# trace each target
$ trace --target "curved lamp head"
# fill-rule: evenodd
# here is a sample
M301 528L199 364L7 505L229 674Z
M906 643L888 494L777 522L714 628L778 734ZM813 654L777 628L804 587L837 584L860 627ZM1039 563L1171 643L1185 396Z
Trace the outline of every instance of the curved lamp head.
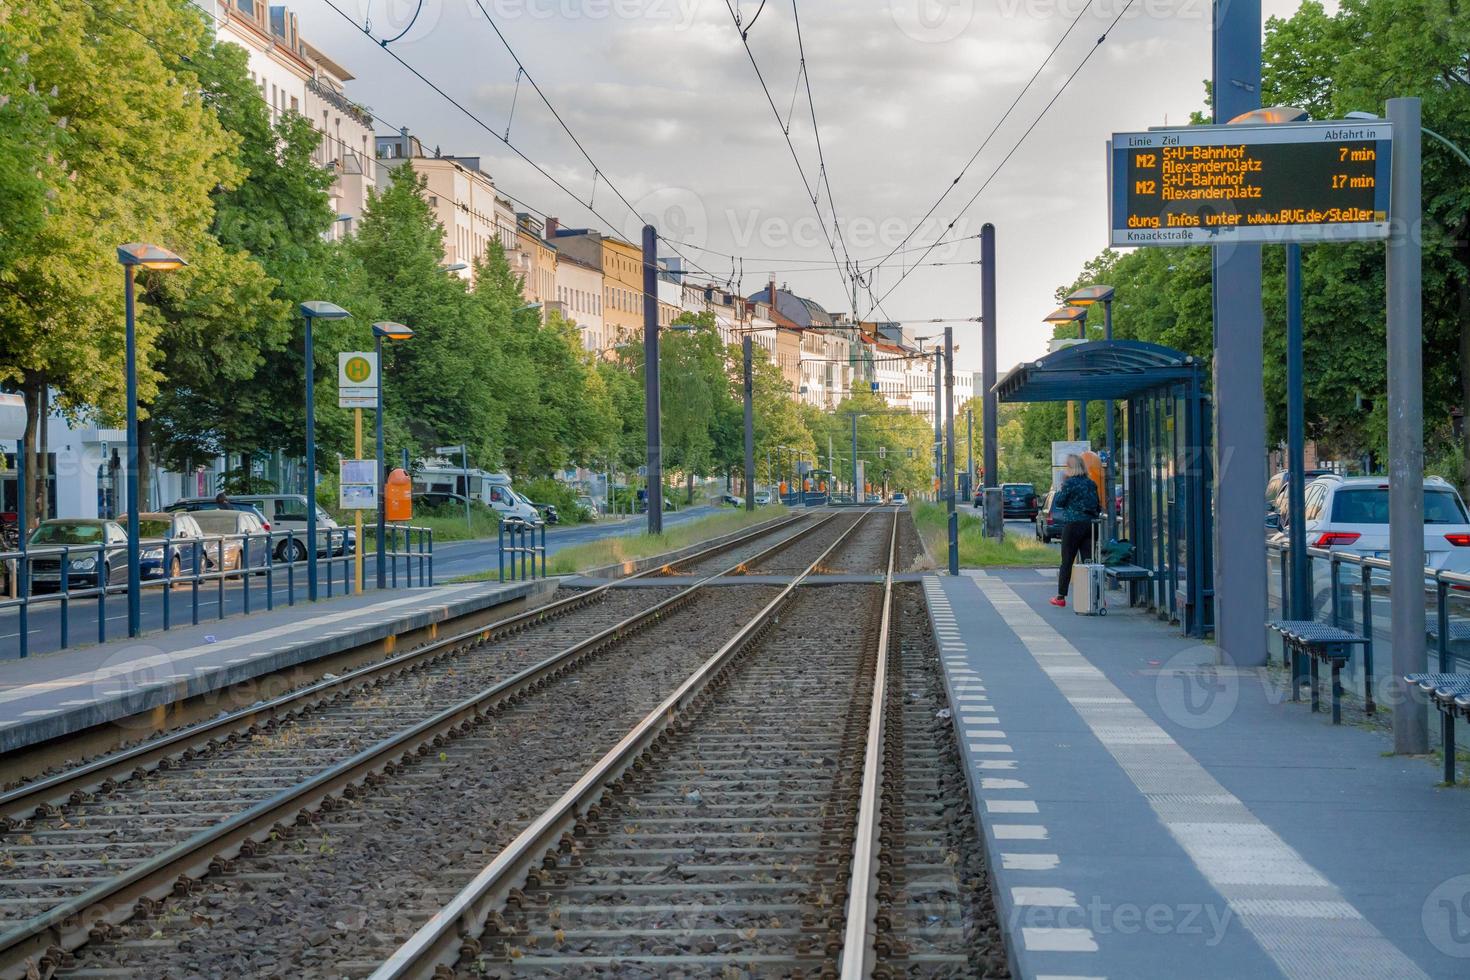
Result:
M1257 125L1303 122L1310 120L1309 113L1303 109L1291 106L1274 106L1254 110L1241 114L1229 120L1228 125L1247 124Z
M350 312L335 304L324 301L308 301L300 304L299 311L303 316L309 319L339 319L351 317Z
M136 267L160 271L176 270L189 264L177 254L158 246L144 243L130 243L118 246L117 255L119 262L125 266Z
M1056 323L1073 322L1086 319L1087 309L1082 306L1065 306L1053 311L1043 318L1043 322Z
M414 334L413 330L405 325L390 321L378 321L371 326L374 336L393 341L400 341L410 339Z
M1085 307L1098 302L1111 302L1115 292L1114 287L1106 285L1094 285L1079 289L1066 297L1065 301L1069 306L1080 307Z

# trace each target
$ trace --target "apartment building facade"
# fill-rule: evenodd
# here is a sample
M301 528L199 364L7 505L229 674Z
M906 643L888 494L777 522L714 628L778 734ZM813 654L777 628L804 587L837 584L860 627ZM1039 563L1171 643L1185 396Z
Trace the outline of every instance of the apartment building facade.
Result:
M580 329L584 348L600 357L617 342L607 329L603 314L603 275L601 270L573 255L558 250L555 266L555 299L553 307L564 319L574 322Z
M524 296L527 302L542 304L544 313L548 305L557 301L557 252L543 237L544 229L541 221L530 213L516 213L516 249L510 256L512 270L522 278Z
M445 239L445 261L458 275L472 283L476 267L494 242L498 242L509 259L516 250L519 234L516 218L509 201L498 193L490 175L482 169L479 157L427 154L417 138L404 131L393 135L375 137L378 163L389 170L408 165L426 180L425 194L435 218L443 227Z

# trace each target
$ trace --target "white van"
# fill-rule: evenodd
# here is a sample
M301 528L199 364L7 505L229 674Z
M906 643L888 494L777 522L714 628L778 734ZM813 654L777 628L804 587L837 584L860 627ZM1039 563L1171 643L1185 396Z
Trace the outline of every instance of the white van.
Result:
M518 521L531 525L540 523L541 517L534 505L526 498L513 488L510 478L506 473L492 473L485 476L483 481L485 498L487 504L497 511L503 521Z
M471 501L480 503L495 510L503 521L519 521L529 524L539 523L540 515L531 502L514 490L509 475L502 473L490 473L471 467L467 475L463 469L438 459L424 462L414 474L412 489L415 498L431 504L456 504L462 508L466 493Z

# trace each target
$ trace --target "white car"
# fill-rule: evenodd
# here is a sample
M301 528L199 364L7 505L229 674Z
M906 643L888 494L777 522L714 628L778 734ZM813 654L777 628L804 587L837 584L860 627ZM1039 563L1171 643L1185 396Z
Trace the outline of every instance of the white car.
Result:
M759 490L755 492L754 501L757 506L765 506L771 504L773 499L771 490Z
M905 492L896 492L891 495L890 502L896 506L905 506L908 502Z
M1314 480L1305 487L1304 506L1307 546L1382 558L1389 557L1389 485L1386 478L1326 476ZM1424 481L1424 545L1426 566L1433 569L1470 573L1470 517L1456 489L1439 477L1430 477ZM1287 537L1284 531L1275 538L1284 543ZM1292 515L1286 514L1288 525Z

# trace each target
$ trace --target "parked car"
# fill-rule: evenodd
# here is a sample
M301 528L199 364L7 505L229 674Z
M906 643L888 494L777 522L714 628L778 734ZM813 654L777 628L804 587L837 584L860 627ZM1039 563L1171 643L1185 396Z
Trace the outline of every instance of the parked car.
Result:
M588 494L580 494L576 499L577 504L586 514L589 520L595 521L601 517L601 512L599 507L594 498Z
M756 506L766 506L772 503L774 498L772 493L769 489L757 490L754 497Z
M1273 475L1268 482L1265 493L1268 511L1266 524L1270 527L1279 527L1279 514L1284 506L1284 500L1288 486L1288 471L1282 470ZM1308 484L1319 477L1334 475L1333 471L1326 469L1306 469L1304 478Z
M637 491L635 507L638 513L645 513L648 508L648 495L646 489L641 489ZM671 495L665 493L662 498L662 509L665 511L675 511L677 508Z
M202 570L210 566L212 560L204 540L205 534L192 515L183 512L169 513L139 513L140 573L142 579L178 578L182 575L193 575L197 570ZM126 529L127 518L125 514L116 520Z
M1389 558L1389 483L1382 477L1345 477L1333 475L1318 478L1305 487L1304 527L1308 546L1378 558ZM1439 477L1426 478L1423 489L1425 566L1435 569L1470 573L1470 517L1456 489ZM1287 539L1285 531L1294 515L1282 511L1282 531L1273 538L1283 545Z
M896 506L906 506L908 502L906 494L903 492L894 492L890 499L892 504Z
M744 506L744 499L736 495L726 493L721 496L720 503L724 505L739 508Z
M45 550L30 560L30 589L32 593L60 591L63 555L66 565L67 590L98 588L100 584L115 585L127 583L127 537L123 527L113 520L64 518L42 521L31 534L27 548ZM65 553L60 550L65 547L76 549Z
M207 538L205 547L213 564L227 572L246 567L263 571L270 559L267 529L254 509L224 509L194 511L191 515ZM297 560L305 560L305 551L303 547ZM276 560L285 560L278 556Z
M306 496L301 494L244 494L228 498L235 509L249 508L260 518L265 530L282 535L286 532L294 532L294 538L278 537L274 544L276 561L304 561L307 554L307 523ZM350 554L355 548L355 532L351 529L343 530L325 509L316 505L316 517L319 539L316 550L319 555L326 555L330 536L332 554ZM194 513L220 509L214 498L195 497L181 499L165 509L170 512L179 511ZM327 530L335 532L329 536Z
M556 507L553 503L532 502L532 506L537 510L540 516L541 520L548 524L553 525L559 524L560 517Z
M1060 535L1056 525L1054 505L1055 490L1051 490L1044 495L1038 507L1037 513L1033 520L1036 538L1044 543L1048 543Z
M1026 483L1006 483L1001 485L1002 507L1002 518L1016 518L1035 521L1039 510L1039 499L1032 484Z

